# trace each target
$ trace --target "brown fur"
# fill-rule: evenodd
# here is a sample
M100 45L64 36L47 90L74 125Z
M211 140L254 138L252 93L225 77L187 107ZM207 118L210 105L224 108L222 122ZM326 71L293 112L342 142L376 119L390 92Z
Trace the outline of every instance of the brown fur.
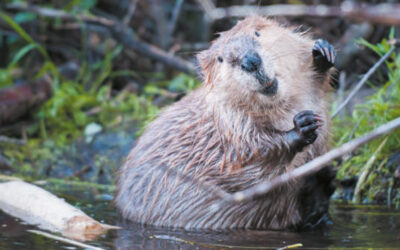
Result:
M164 110L155 121L150 124L129 155L120 173L116 203L124 217L140 223L174 227L219 229L236 228L281 230L296 227L304 220L299 199L303 180L289 183L266 195L255 200L241 204L228 204L193 183L181 179L168 169L183 173L209 185L216 185L228 192L233 192L245 189L283 173L289 171L322 154L329 149L329 121L327 100L327 93L329 76L319 76L314 72L311 53L314 41L304 34L296 33L288 28L282 27L274 21L259 17L250 17L240 22L230 30L222 33L209 49L200 53L198 58L203 71L204 85L183 99ZM267 96L255 92L252 88L254 80L225 63L219 63L217 58L222 55L225 61L231 54L240 50L233 41L239 37L252 37L260 46L256 48L263 60L268 74L277 78L279 82L277 95ZM324 118L324 125L318 129L318 139L299 153L293 152L284 134L293 128L293 117L302 110L312 110ZM259 38L254 35L255 31L259 31Z

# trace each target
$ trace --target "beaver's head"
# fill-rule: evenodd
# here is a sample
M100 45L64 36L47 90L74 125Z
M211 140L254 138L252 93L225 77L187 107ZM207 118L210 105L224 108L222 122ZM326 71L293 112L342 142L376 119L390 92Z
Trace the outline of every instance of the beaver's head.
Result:
M312 42L301 34L297 34L290 29L281 26L275 22L261 17L251 17L240 22L231 29L221 33L209 49L202 52L197 56L203 72L204 82L220 94L223 92L227 93L228 97L241 103L254 102L264 105L277 104L281 101L289 100L297 93L307 91L307 86L313 73L311 67L311 54Z
M256 34L254 37L246 35L239 35L231 38L227 41L224 39L217 39L210 48L199 55L199 59L202 63L206 84L211 84L223 88L227 91L238 91L245 95L250 95L257 94L272 97L278 93L279 83L275 76L273 62L268 52L261 47Z

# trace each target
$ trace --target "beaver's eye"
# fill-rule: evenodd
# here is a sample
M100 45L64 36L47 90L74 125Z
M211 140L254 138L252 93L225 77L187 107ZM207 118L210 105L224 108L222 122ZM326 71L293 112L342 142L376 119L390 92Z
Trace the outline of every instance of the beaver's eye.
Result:
M221 56L217 56L219 57L217 58L220 63L224 62L223 61L223 58Z
M255 31L255 35L258 37L260 37L260 33L257 31Z

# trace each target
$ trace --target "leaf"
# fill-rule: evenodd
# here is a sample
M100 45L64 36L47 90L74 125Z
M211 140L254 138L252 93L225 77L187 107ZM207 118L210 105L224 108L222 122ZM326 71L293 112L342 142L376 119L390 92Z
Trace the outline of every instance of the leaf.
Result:
M7 15L3 13L0 13L0 15L17 33L26 41L30 44L34 44L35 48L36 47L46 60L49 65L49 68L53 74L55 78L55 81L58 82L58 80L59 74L57 69L53 62L51 61L49 56L48 56L47 52L44 48L44 47L35 42L27 32L17 23L11 18Z
M30 37L28 33L26 33L22 27L11 18L7 15L3 13L0 13L0 15L15 31L24 39L28 42L31 43L35 43L35 41Z
M26 46L19 50L10 63L8 67L10 69L14 67L19 61L20 60L27 54L32 50L38 48L38 44L34 43L33 43L26 45Z

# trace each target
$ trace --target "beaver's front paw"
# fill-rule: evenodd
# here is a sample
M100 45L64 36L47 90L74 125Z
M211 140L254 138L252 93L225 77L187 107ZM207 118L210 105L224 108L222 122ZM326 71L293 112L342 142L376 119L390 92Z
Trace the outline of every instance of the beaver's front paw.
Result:
M320 73L324 73L334 65L336 54L336 52L334 48L330 43L325 40L321 39L318 39L315 43L312 51L314 60L314 66L316 70Z
M307 110L308 111L303 111L299 113L295 116L293 120L294 124L294 129L290 131L290 137L292 145L299 151L303 149L306 146L313 143L316 139L318 135L316 129L322 125L322 118L318 115L313 113L313 111Z

